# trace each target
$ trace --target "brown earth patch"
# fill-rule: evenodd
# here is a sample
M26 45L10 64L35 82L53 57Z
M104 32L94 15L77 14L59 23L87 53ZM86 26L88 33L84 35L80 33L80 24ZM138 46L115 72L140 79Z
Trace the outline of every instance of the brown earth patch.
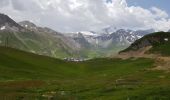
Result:
M131 57L136 58L148 58L155 59L155 63L154 65L155 67L150 70L164 70L169 72L170 70L170 57L164 57L159 54L147 54L147 53L152 47L153 46L149 46L142 48L136 51L130 51L121 53L114 57L124 59L133 58Z
M156 57L155 64L156 67L151 70L163 70L170 71L170 57L158 57L157 59Z
M114 57L117 57L115 58L127 59L132 57L137 58L142 58L140 57L147 58L154 58L158 56L159 55L151 54L146 54L146 52L150 50L152 47L153 46L146 46L148 47L144 47L136 51L132 51L124 52L121 53Z

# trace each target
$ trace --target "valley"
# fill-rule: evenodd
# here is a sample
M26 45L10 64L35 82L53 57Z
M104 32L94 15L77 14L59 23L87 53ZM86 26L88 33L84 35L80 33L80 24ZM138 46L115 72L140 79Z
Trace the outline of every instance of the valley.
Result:
M170 32L156 32L152 29L146 30L135 30L110 28L103 29L99 32L91 32L93 31L86 32L64 33L58 32L46 27L40 27L29 21L24 21L17 23L6 15L0 13L0 99L3 100L169 100L170 96L170 57Z
M169 93L170 91L169 85L170 81L169 65L170 57L168 56L162 56L158 55L153 57L154 58L141 56L139 57L130 57L125 59L117 58L100 58L79 62L65 61L35 54L22 51L11 48L5 47L0 47L0 89L0 98L7 100L15 99L24 100L36 99L41 100L57 100L55 99L64 100L92 100L96 99L109 100L127 100L125 99L134 100L152 100L159 99L168 100L170 97ZM151 52L154 48L149 48ZM165 43L164 45L170 45ZM162 44L158 45L162 47ZM131 49L127 49L126 52ZM154 49L155 51L160 49ZM138 44L138 42L135 43Z
M8 47L10 47L18 49L37 54L42 55L53 57L61 59L68 58L73 58L71 57L78 58L91 59L96 58L111 57L109 56L115 55L120 51L126 48L132 43L136 40L139 39L145 35L153 32L156 30L151 29L145 30L141 30L119 29L112 29L112 27L101 29L101 31L95 31L97 32L91 31L80 32L66 33L58 32L47 27L40 27L29 21L26 21L16 22L8 16L4 14L0 14L0 45L3 46L8 45ZM5 43L8 42L8 44Z
M169 98L168 94L170 90L168 88L170 80L169 79L169 73L159 70L149 70L154 68L154 59L142 58L134 59L132 58L124 60L111 58L95 59L87 61L81 62L67 62L43 56L39 56L34 54L28 53L14 49L4 47L0 47L0 77L0 88L1 86L0 94L0 98L5 98L3 99L9 100L13 98L18 99L54 99L66 100L70 99L74 100L78 99L91 100L98 99L102 99L113 100L111 99L120 100L128 99L135 100L141 100L151 98L154 100L154 98Z

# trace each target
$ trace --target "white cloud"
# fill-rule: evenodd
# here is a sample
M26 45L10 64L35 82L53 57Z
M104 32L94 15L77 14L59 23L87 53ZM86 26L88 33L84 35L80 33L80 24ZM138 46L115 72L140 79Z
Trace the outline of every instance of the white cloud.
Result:
M0 0L2 2L0 5L0 11L9 15L17 21L28 20L30 20L34 22L39 25L47 26L59 31L67 32L74 31L78 31L97 30L105 27L111 25L120 28L128 28L132 29L141 28L141 29L146 28L153 28L157 30L159 30L166 31L170 29L170 19L167 13L164 11L156 7L152 7L151 9L145 9L141 7L133 6L128 6L126 0L112 0L112 2L110 2L106 3L106 0L14 0L4 0Z
M166 12L159 9L155 7L152 7L151 10L153 11L155 19L156 18L168 18L168 14Z

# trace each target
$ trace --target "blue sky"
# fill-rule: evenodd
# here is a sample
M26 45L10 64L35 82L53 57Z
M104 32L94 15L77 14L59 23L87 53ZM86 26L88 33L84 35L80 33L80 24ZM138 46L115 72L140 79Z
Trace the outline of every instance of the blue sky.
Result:
M148 9L154 6L155 7L159 8L166 11L170 16L170 0L127 0L128 5L131 6L140 6L144 8Z
M152 7L156 7L166 11L170 16L170 0L127 0L128 6L140 6L144 8L148 9ZM112 0L106 0L106 2L112 2Z

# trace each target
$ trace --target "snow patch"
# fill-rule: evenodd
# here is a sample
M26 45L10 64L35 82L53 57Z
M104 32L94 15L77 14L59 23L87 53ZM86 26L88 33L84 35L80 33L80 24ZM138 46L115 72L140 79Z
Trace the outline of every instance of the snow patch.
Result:
M1 30L5 30L7 28L4 26L3 25L0 29Z
M91 36L97 36L99 35L88 31L80 31L82 32L78 32L76 33L80 33L84 35Z
M137 35L138 40L139 39L143 37L142 36Z
M79 32L82 33L84 35L93 35L93 33L86 31L81 31L83 32Z
M29 25L25 25L26 29L28 26Z
M131 35L134 33L132 32L128 33Z
M132 38L135 38L135 36L131 35Z

